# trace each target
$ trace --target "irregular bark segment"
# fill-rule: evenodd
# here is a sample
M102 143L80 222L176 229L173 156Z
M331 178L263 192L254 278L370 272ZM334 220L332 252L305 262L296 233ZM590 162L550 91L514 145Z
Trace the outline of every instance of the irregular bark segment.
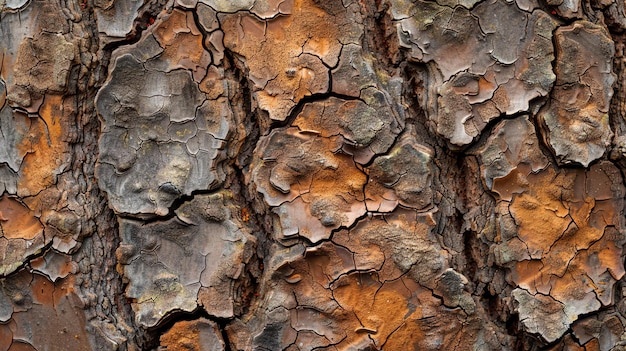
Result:
M232 208L226 193L211 195L199 195L176 211L176 217L169 220L145 225L135 220L120 219L120 232L122 236L122 242L116 253L124 276L129 281L125 294L131 300L138 324L147 327L153 327L169 314L180 311L193 312L200 306L212 316L223 318L232 318L238 308L235 304L236 294L234 287L235 282L241 278L244 265L249 261L254 240L250 235L241 231L242 224L235 222L231 214Z
M415 142L414 135L408 133L403 135L395 147L391 149L388 155L381 156L375 159L372 165L368 167L370 180L366 187L367 205L368 211L385 212L391 212L399 205L420 210L428 209L432 202L432 150Z
M75 47L72 43L67 41L63 35L58 33L48 33L44 32L33 39L26 39L20 44L15 63L17 69L14 76L14 86L9 86L7 98L18 106L26 108L30 107L33 101L39 100L44 93L61 93L66 90L70 71L70 65L74 59L75 53Z
M2 77L7 87L7 99L11 106L23 108L32 113L36 113L45 93L63 93L67 92L69 76L72 64L76 62L78 51L78 44L73 38L73 34L68 34L69 30L65 13L59 4L40 1L34 1L23 5L29 5L15 12L3 14L2 39L3 47L7 49L2 56Z
M5 276L16 271L19 268L32 256L36 255L51 241L51 237L45 238L43 225L28 208L18 202L15 198L3 196L0 201L0 276Z
M431 2L418 1L412 5L394 2L394 18L397 22L400 45L410 50L410 57L416 61L430 64L429 75L432 82L423 92L422 103L437 133L454 145L464 146L475 140L490 121L503 115L511 115L530 110L531 100L548 95L555 78L551 64L554 57L551 39L556 23L542 11L538 10L528 13L518 8L516 4L499 1L482 2L471 10L461 7L453 8Z
M327 93L330 87L329 68L337 64L342 45L358 39L359 32L355 23L357 16L348 5L345 9L339 2L323 3L306 0L295 1L289 15L260 20L256 16L240 13L224 16L220 22L225 33L224 40L225 47L242 56L254 86L256 102L260 108L268 112L270 119L274 121L285 121L298 102L306 96ZM326 25L319 26L320 21Z
M224 178L219 165L224 155L220 152L230 129L230 108L227 101L220 97L225 91L207 90L209 82L203 80L207 74L210 57L203 47L203 37L193 22L193 16L177 10L170 15L165 16L149 35L130 50L121 50L112 69L109 82L100 90L96 103L105 126L100 142L101 155L98 172L101 186L108 194L114 210L119 213L143 217L167 215L173 202L184 195L189 195L195 191L215 189ZM216 73L213 84L219 87L222 81L217 68ZM191 69L191 74L181 68Z
M340 151L352 155L357 163L364 164L369 163L374 155L385 153L395 140L401 129L401 125L382 92L374 88L359 92L363 100L347 100L332 97L322 101L305 104L301 113L298 114L292 124L304 132L316 133L325 138L334 137L339 137L342 144Z
M28 137L21 141L20 152L24 154L20 167L20 179L18 183L18 196L25 197L39 194L44 190L53 186L58 180L58 176L68 169L71 163L70 146L64 134L72 128L69 119L73 117L72 99L70 98L64 100L61 95L46 95L39 110L39 118L28 117L30 127Z
M129 0L95 0L94 3L97 19L98 31L101 33L105 40L114 41L122 40L131 35L134 29L133 24L138 15L142 2Z
M480 157L482 162L481 169L485 184L488 189L496 192L504 200L510 201L516 188L512 186L511 180L515 181L516 172L512 172L521 164L529 168L533 172L537 172L547 167L549 163L548 159L541 151L534 128L527 115L498 124L495 128L485 148L481 150Z
M259 144L259 150L263 150L262 158L254 168L253 173L254 180L268 205L276 207L274 211L279 215L281 225L279 238L285 239L297 234L315 243L330 236L331 231L342 226L350 226L366 212L363 191L363 187L366 183L366 175L356 167L354 161L345 155L332 153L341 147L340 137L325 137L299 131L294 127L286 129L273 131L269 136L263 138ZM296 147L284 149L286 145L299 145Z
M598 350L620 350L614 346L623 344L622 335L624 327L619 315L614 313L609 313L602 316L593 316L582 319L578 321L572 326L573 332L582 345L589 345L590 348L595 346ZM596 347L594 342L597 342Z
M30 274L23 270L18 274L5 279L0 286L0 312L7 308L12 312L7 319L1 320L9 323L0 325L0 334L9 338L0 338L0 346L8 340L8 345L13 345L6 350L19 349L39 350L52 349L68 349L86 350L91 349L90 342L90 337L87 332L85 316L82 302L73 289L74 277L70 277L53 282L38 274Z
M594 165L589 170L573 169L557 170L547 162L539 149L532 125L522 118L501 123L489 140L481 158L484 180L505 206L498 207L500 228L494 249L496 264L510 269L510 278L517 287L513 292L516 303L515 309L520 313L520 320L527 331L541 335L549 343L562 336L579 316L593 312L613 303L612 287L624 274L623 259L624 223L613 208L622 208L624 189L621 176L614 166L605 162ZM514 133L524 138L505 138ZM509 218L513 220L514 226L507 225Z
M367 115L356 119L352 124L361 123L361 132L365 126L375 126L376 136L374 140L376 145L370 150L376 153L382 153L387 150L395 138L402 130L405 125L401 94L403 80L399 77L390 76L388 72L380 69L375 59L364 50L362 46L355 44L345 44L342 48L338 63L331 72L332 84L332 92L344 96L357 98L375 110L380 116ZM384 127L379 130L380 120L384 122Z
M558 339L568 330L570 322L567 316L563 310L564 308L563 304L549 296L540 294L532 295L522 289L516 289L511 293L515 304L520 304L516 309L520 315L520 321L528 332L541 334L548 342L552 342Z
M4 204L3 236L0 245L2 253L0 275L10 274L33 258L44 255L48 246L59 252L70 253L79 247L83 236L92 231L91 217L85 213L91 211L83 200L87 185L83 177L91 169L89 164L83 168L73 166L81 163L74 147L81 137L78 92L86 86L81 83L87 73L86 67L91 65L93 57L88 51L88 41L82 39L85 28L71 8L56 2L31 1L18 5L14 2L3 8L0 41L3 48L1 76L0 139L0 190L3 194L0 201ZM31 235L17 234L11 224L18 224L22 231L32 231ZM20 7L16 12L7 9ZM76 19L72 27L67 23Z
M582 18L581 0L546 0L545 3L550 6L554 8L555 13L562 17L570 19Z
M351 230L338 232L333 238L333 242L347 248L353 252L354 260L357 269L365 272L372 270L379 271L384 280L394 280L408 272L410 277L423 286L431 289L435 287L437 277L443 273L446 267L446 256L432 234L432 227L436 224L433 217L435 211L424 213L418 213L410 211L398 211L401 216L390 216L387 221L377 220L372 220L360 222ZM402 222L411 221L412 226L407 226Z
M612 87L615 77L611 70L614 51L613 43L603 27L584 21L580 21L568 26L561 27L556 31L557 59L555 67L557 75L557 81L548 104L538 114L547 128L546 137L560 164L580 164L586 167L595 160L603 156L613 134L609 126L608 110L613 91Z
M30 266L36 271L46 276L50 280L54 282L62 278L65 278L71 274L76 274L78 271L78 265L72 260L71 256L53 251L49 251L46 255L30 261Z
M207 68L211 62L211 55L204 48L204 43L205 39L196 25L192 13L185 11L173 10L171 14L164 15L161 20L152 33L162 50L162 54L157 57L141 60L146 62L146 68L169 72L176 69L187 69L191 70L195 81L199 82L205 77Z

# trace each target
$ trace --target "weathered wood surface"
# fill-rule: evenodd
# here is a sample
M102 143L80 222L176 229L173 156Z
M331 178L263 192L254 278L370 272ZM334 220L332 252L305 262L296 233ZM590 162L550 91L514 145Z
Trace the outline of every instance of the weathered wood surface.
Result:
M624 0L231 0L0 0L0 351L38 350L626 350L625 220L626 104L624 43L626 23Z

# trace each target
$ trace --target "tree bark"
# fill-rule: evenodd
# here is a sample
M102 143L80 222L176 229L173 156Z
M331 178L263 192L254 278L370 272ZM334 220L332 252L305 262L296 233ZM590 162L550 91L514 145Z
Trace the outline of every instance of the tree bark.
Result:
M40 350L626 350L625 227L626 107L624 43L626 24L623 1L587 0L266 0L3 0L0 15L0 351Z

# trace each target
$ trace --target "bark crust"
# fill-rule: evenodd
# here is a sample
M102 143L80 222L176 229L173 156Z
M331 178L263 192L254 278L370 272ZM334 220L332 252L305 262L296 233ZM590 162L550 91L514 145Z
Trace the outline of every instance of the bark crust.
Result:
M626 25L624 2L605 0L328 0L0 0L0 350L286 350L626 350L625 219L626 105L624 44Z

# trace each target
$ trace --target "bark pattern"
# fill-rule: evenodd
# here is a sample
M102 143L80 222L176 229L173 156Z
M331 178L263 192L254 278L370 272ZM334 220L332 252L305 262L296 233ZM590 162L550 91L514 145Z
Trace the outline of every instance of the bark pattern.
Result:
M626 105L624 44L626 25L624 2L605 0L142 0L0 0L0 350L436 350L626 350L625 219Z

